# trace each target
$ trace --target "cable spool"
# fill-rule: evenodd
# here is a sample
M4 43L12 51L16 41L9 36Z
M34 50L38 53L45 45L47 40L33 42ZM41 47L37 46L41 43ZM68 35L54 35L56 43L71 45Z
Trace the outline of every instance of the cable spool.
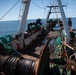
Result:
M35 72L34 67L36 62L34 62L36 61L32 62L30 70L30 74L28 75L35 75L35 74L34 70Z
M0 72L4 72L5 70L5 66L6 62L9 58L9 56L0 56Z
M45 45L41 54L39 63L38 70L38 75L44 75L47 69L45 68L49 67L49 56L50 58L49 50L48 46ZM42 74L42 72L43 72L43 73Z
M49 51L49 47L46 45L44 45L43 50L41 52L40 57L36 62L34 66L34 75L44 75L47 70L47 69L49 66L49 58L50 56Z
M14 63L16 59L16 57L12 57L8 64L9 64L8 67L9 75L14 75Z
M49 49L47 45L44 45L40 55L40 56L41 57L36 60L31 59L33 58L29 59L28 60L28 56L27 58L20 57L6 56L0 56L0 72L2 72L6 75L44 75L46 71L48 66L49 66Z
M12 56L9 56L8 61L7 59L4 67L4 70L6 71L2 71L6 74L9 74L10 71L9 70L10 61L12 58ZM5 55L5 57L6 57L6 56Z

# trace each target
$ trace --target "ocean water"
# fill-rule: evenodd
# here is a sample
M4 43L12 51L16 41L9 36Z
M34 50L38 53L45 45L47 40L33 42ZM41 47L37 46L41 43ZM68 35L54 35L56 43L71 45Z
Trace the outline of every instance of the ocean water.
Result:
M0 36L2 36L10 34L14 34L18 33L19 26L20 22L17 20L13 21L0 21ZM28 20L26 25L25 28L25 32L27 29L27 24L29 24L31 22L35 22L35 20Z
M0 21L0 36L3 36L9 34L14 34L18 33L19 25L19 21L17 20L15 21ZM72 18L72 26L75 30L76 28L76 18ZM37 19L33 19L31 20L27 20L27 22L25 28L25 32L27 29L27 25L32 22L35 22L36 20ZM42 19L43 26L45 23L45 19Z

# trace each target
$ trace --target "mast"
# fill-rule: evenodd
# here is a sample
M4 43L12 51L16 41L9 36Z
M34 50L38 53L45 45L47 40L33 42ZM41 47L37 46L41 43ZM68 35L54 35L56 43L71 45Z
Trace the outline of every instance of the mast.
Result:
M52 7L52 6L48 8L50 8L48 13L46 21L46 26L49 19L51 13Z
M52 10L52 8L57 7L59 6L46 6L50 8L48 14L47 15L46 24L46 26L49 19L51 13L55 13L56 12L51 12Z
M23 0L23 3L25 3L24 10L20 24L18 32L18 34L22 34L21 33L23 34L26 23L28 13L31 0Z
M52 10L52 8L57 8L58 6L59 5L56 5L52 6L48 6L46 7L50 8L48 13L46 21L46 26L48 21L49 20L50 14L55 13L61 13L59 12L51 12ZM65 6L64 4L63 7Z
M69 43L70 34L69 31L69 26L64 12L62 5L61 0L56 0L58 1L58 5L60 9L61 16L63 21L64 30L65 30L67 36L65 40L66 43Z

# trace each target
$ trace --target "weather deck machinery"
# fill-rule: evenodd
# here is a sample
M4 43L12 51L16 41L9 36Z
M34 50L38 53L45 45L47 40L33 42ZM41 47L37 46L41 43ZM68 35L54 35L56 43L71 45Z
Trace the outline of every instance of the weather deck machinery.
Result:
M60 65L65 65L63 64L67 63L57 54L61 52L60 50L64 49L64 48L65 46L71 48L72 49L68 44L69 40L66 38L64 38L64 41L66 42L61 41L61 38L57 36L61 36L60 35L59 31L53 30L52 28L52 32L50 27L53 23L54 27L57 22L55 22L51 21L51 24L45 23L48 24L46 28L46 29L42 27L41 29L41 22L36 21L36 23L35 23L28 24L32 26L30 27L29 25L28 30L28 32L24 32L24 28L26 21L29 8L30 2L32 0L26 0L28 1L23 1L24 4L25 2L25 8L22 19L20 25L19 31L17 35L14 38L10 35L5 36L0 38L0 48L2 49L0 53L1 53L0 58L0 75L50 75L48 74L53 75L60 75L60 71L62 75L65 71L65 66L63 66L61 69ZM63 21L63 26L68 38L70 38L67 27L68 29L68 27L64 12L63 11L63 10L60 0L58 0L58 3L62 17ZM50 12L47 17L47 21L46 21L47 23L50 14ZM74 63L76 62L73 62L72 65L76 65ZM65 45L63 48L62 46L62 42L64 46ZM53 7L55 7L54 5ZM63 55L62 53L61 55Z

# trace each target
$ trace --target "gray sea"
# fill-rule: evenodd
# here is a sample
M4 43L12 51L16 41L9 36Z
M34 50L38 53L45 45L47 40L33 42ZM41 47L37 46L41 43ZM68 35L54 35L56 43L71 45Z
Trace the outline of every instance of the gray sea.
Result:
M0 21L0 36L4 36L10 34L14 34L18 33L19 25L20 24L18 20L14 20L16 21ZM33 20L27 20L27 21L25 28L25 32L27 29L28 24L36 21L36 19L31 19ZM72 18L72 26L75 30L76 28L76 18ZM45 19L42 19L43 26L45 23Z

